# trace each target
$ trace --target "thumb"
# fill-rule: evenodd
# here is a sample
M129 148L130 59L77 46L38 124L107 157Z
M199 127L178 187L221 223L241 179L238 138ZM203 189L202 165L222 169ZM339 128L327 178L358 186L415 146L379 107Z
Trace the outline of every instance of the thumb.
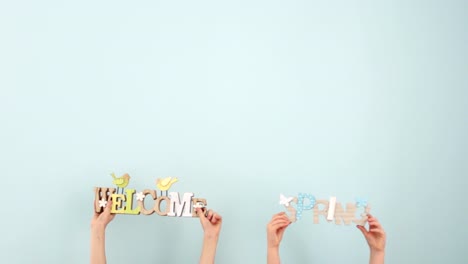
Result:
M368 232L365 228L364 226L359 225L355 226L360 230L365 237L367 237Z
M200 208L196 208L195 210L197 214L200 219L200 221L202 224L206 222L207 221L208 221L203 210Z
M101 209L98 205L97 206L98 202L99 201L95 200L93 206L93 212L94 210L93 218L97 218L100 214L101 213L96 210L102 211L101 210Z

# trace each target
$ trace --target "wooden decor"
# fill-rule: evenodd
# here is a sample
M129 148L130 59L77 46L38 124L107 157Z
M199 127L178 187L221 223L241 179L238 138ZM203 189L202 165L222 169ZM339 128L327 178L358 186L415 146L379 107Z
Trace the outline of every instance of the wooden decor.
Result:
M309 194L299 193L297 197L288 197L282 194L280 196L280 200L279 204L285 206L288 212L289 219L294 222L302 218L305 211L311 210L313 222L315 224L319 224L321 216L328 222L335 222L336 225L350 225L354 223L358 225L365 225L367 221L367 217L370 212L370 207L365 199L357 198L355 203L347 203L345 210L339 201L338 202L336 197L332 196L329 200L316 200L315 197ZM356 216L360 207L363 210L358 218ZM303 201L306 199L310 201L307 204Z
M141 196L140 194L139 196L137 192L137 197L138 204L141 209L141 213L145 215L150 215L154 213L155 212L154 207L152 210L148 210L145 208L144 201L145 197L149 194L153 198L151 199L156 200L157 196L156 195L156 191L154 190L145 189L142 193L141 191ZM142 197L143 195L143 199Z
M156 180L156 185L162 195L158 196L156 190L147 189L137 193L135 189L127 188L131 179L130 175L126 173L119 177L112 173L113 183L117 188L101 187L94 187L95 194L94 209L96 213L102 213L108 202L112 201L111 213L118 214L137 215L141 214L146 215L151 215L156 212L160 216L183 217L197 217L194 208L205 208L207 204L206 199L194 197L194 193L190 192L183 193L173 192L167 193L171 186L179 180L174 177L168 177ZM154 201L154 206L151 208L145 208L145 199L150 199ZM165 210L161 210L161 203L165 201ZM162 196L163 191L166 191L166 196Z

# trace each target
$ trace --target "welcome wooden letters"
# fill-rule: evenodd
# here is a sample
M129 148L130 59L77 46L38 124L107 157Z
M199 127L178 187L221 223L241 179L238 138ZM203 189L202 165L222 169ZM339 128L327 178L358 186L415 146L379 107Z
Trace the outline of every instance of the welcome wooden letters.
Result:
M167 192L178 179L173 177L168 177L156 180L156 186L161 191L158 197L156 190L146 189L137 193L135 189L124 189L129 185L130 177L127 173L118 178L112 172L113 182L118 188L100 187L94 187L95 197L94 209L96 213L101 213L107 205L108 201L112 201L111 213L117 214L140 215L138 214L149 215L155 213L161 216L180 217L198 217L195 212L194 208L206 208L207 203L206 199L194 197L194 193L190 192L183 193L181 197L178 192ZM154 201L153 206L149 208L145 208L145 200L149 198ZM161 194L165 191L166 195Z

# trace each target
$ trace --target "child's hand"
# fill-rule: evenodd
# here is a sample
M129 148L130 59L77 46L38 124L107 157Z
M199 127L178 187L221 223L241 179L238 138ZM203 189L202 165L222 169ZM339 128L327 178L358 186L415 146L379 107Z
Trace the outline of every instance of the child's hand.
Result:
M384 252L386 244L386 234L381 225L376 218L369 214L368 217L369 230L366 230L366 228L362 226L357 226L358 229L360 229L366 239L371 251L376 252Z
M112 201L108 201L107 205L103 212L99 214L95 212L91 222L91 253L90 258L91 256L90 263L93 264L99 264L106 263L105 246L105 230L108 224L114 219L115 215L111 213Z
M102 213L96 213L95 211L93 218L91 222L91 227L94 228L92 229L97 228L105 230L105 229L110 222L115 218L115 214L111 213L112 203L112 201L108 201L106 207Z
M275 214L270 221L267 226L267 238L268 248L278 248L283 236L284 232L286 229L291 223L291 222L288 217L284 212L280 212L282 213Z
M202 226L204 231L204 235L202 253L200 259L200 264L214 264L217 245L218 239L222 224L222 217L218 214L209 209L205 216L205 211L200 208L195 208L196 212L200 219L200 222Z
M196 212L200 219L201 224L203 228L204 232L206 238L218 238L221 229L222 223L222 217L214 211L210 210L207 213L207 215L205 215L205 211L199 208L195 208Z

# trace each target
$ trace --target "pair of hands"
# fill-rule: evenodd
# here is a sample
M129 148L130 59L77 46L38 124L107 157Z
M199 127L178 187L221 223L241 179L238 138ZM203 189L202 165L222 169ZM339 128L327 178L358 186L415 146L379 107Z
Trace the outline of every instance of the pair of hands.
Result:
M206 212L200 208L196 208L196 212L200 219L201 224L206 238L218 238L221 229L222 223L222 217L214 211L210 210ZM111 213L112 201L108 201L107 205L102 213L97 213L95 212L91 222L92 229L105 230L108 224L115 218L115 214Z
M386 235L384 230L379 222L376 218L369 214L368 219L369 228L368 230L363 226L357 226L364 236L370 248L371 252L384 252L386 243ZM267 238L268 248L279 248L280 243L283 237L283 235L286 229L291 223L286 213L282 212L281 213L275 214L270 221L267 226Z
M196 208L197 215L199 216L204 233L202 254L200 258L200 264L214 264L214 262L217 244L222 224L222 217L218 214L210 210L206 212L200 208ZM107 205L102 213L97 213L95 212L91 222L91 264L107 264L105 250L105 231L108 224L115 218L115 214L111 213L112 201L108 201Z

